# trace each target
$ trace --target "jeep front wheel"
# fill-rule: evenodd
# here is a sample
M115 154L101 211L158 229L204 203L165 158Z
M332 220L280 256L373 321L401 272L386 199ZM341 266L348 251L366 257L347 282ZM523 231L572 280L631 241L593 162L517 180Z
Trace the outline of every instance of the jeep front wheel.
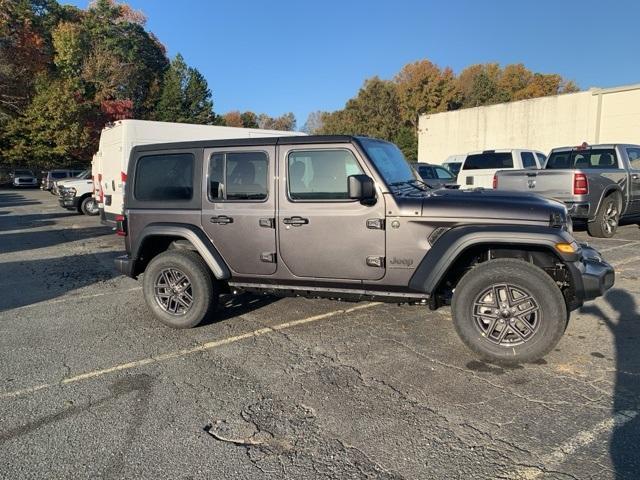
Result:
M172 250L163 253L152 259L145 271L143 278L143 289L145 300L157 319L173 328L190 328L196 326L212 313L217 305L218 296L212 276L206 264L196 252L190 251L179 251Z
M499 259L486 262L474 268L461 279L454 292L452 304L453 321L457 332L466 345L483 359L496 363L515 364L534 361L543 357L558 343L566 328L568 316L566 305L561 291L552 278L541 269L529 263L515 259Z

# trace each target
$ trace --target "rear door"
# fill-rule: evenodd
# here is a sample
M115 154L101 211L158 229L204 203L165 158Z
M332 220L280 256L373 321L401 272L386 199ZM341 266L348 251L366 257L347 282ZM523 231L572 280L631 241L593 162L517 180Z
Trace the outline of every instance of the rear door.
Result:
M282 261L295 276L306 278L312 277L339 280L374 280L382 278L385 273L385 261L384 200L381 194L374 205L368 205L348 198L347 188L348 176L358 174L372 175L357 151L349 144L327 145L280 145L279 161L280 169L278 225L279 245Z
M630 199L631 201L628 212L635 214L640 214L640 147L627 147L626 152L628 157L630 170L629 172L630 178Z
M275 216L275 147L271 146L214 148L204 150L203 176L202 226L226 262L233 274L237 276L271 275L277 270Z

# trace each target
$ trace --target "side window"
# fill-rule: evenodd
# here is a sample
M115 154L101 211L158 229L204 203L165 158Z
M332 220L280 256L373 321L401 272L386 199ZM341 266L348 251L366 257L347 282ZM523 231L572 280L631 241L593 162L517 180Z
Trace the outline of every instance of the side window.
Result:
M166 154L145 156L140 158L136 166L134 195L137 200L148 201L187 201L192 199L193 191L194 156L188 152L184 154Z
M268 157L265 152L231 152L229 153L215 153L210 157L209 166L209 199L213 201L220 200L234 201L253 200L261 201L267 199Z
M435 169L437 176L438 179L444 179L448 180L453 178L451 174L445 169L440 167L436 167L433 169Z
M627 148L627 153L629 160L630 163L630 167L635 170L640 170L640 148Z
M541 168L544 168L545 164L546 164L547 158L545 155L540 153L536 153L536 155L538 159L539 164Z
M348 200L348 176L363 173L354 155L348 150L341 149L339 150L327 150L293 151L288 155L288 185L289 197L293 200Z
M521 156L523 165L523 168L527 169L532 168L537 168L537 164L536 163L535 158L532 152L521 152Z

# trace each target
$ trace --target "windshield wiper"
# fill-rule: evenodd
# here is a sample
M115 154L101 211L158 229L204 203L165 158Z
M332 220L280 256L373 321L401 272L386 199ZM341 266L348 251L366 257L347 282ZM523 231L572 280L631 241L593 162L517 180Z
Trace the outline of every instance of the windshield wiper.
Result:
M414 179L409 180L401 181L391 183L390 186L409 186L421 191L426 191L434 188L425 182L420 180Z

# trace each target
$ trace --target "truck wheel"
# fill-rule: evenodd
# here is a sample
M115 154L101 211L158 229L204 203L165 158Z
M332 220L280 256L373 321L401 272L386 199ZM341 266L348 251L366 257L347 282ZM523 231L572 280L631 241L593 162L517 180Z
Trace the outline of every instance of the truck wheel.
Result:
M200 323L215 310L218 300L218 293L211 274L206 264L196 252L183 250L179 251L171 250L160 254L151 260L145 271L143 278L143 291L146 302L156 317L165 324L173 328L189 328L194 327Z
M482 358L491 362L506 364L516 364L534 361L543 357L558 343L566 328L568 316L567 309L562 292L550 276L541 269L529 263L515 259L497 259L480 264L465 275L455 288L452 304L453 321L456 331L466 345Z
M80 207L80 212L88 216L94 216L99 214L99 210L98 205L96 201L93 197L89 196L82 200Z
M606 197L602 202L597 212L594 220L587 225L588 232L592 237L607 238L613 237L617 230L620 216L618 197L614 194Z

